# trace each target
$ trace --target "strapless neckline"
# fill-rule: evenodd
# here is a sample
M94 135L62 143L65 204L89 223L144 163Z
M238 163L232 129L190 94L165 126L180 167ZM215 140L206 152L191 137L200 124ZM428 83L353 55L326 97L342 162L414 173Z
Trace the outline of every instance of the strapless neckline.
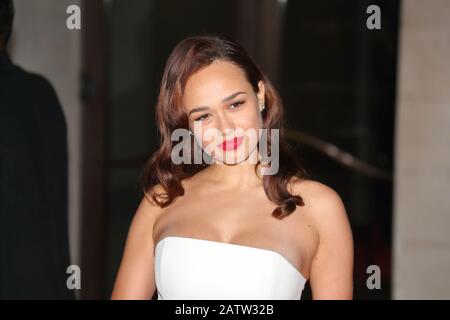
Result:
M282 254L274 250L243 245L240 244L228 243L212 240L196 238L191 237L175 236L165 236L156 243L155 248L155 255L159 246L164 242L171 239L176 239L188 241L197 241L213 245L228 247L232 247L243 250L255 250L276 256L280 258L289 268L295 272L295 274L305 282L307 281L306 277Z

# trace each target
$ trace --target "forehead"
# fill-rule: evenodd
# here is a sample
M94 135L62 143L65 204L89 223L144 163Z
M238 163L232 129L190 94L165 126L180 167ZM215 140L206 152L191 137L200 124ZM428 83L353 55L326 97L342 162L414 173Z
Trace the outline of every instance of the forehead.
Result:
M201 104L209 105L220 101L225 97L237 91L244 91L249 92L251 89L251 85L246 79L244 71L239 67L227 61L214 61L214 62L195 73L190 77L186 83L183 95L183 102L186 107L194 107Z

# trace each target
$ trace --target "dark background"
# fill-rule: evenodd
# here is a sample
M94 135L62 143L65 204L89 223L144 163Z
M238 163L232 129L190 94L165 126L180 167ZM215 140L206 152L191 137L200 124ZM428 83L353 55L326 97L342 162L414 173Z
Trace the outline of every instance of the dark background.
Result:
M342 198L351 222L355 244L354 299L390 299L392 187L395 110L395 93L399 1L356 1L348 0L286 1L252 0L210 1L192 0L116 1L104 2L85 1L86 19L84 33L84 100L86 105L97 105L98 109L87 109L84 139L85 150L97 150L103 165L91 167L92 158L84 157L84 181L83 216L82 270L86 276L81 298L109 298L123 251L129 225L140 201L139 177L148 156L156 149L158 141L154 116L154 107L164 64L172 48L186 36L204 33L224 33L241 42L279 90L287 112L289 139L313 178L334 188ZM381 30L369 30L366 26L366 8L374 3L381 8ZM368 290L366 284L368 265L378 265L382 271L381 290ZM327 147L334 146L361 161L347 164L327 153ZM308 283L301 299L311 299ZM94 185L89 182L98 177L102 183Z

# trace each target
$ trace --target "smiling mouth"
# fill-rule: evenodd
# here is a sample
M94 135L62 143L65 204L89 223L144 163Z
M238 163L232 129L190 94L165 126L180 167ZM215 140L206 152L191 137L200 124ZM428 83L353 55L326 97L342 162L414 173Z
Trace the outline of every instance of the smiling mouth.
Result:
M219 145L222 150L226 151L233 150L237 149L240 145L242 142L243 138L242 136L240 137L235 137L234 139L225 141Z

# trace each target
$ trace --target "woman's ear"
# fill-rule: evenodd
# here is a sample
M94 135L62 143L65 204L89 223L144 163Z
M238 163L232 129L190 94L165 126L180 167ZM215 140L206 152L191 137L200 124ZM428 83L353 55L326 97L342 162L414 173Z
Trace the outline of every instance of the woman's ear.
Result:
M259 81L258 86L259 90L257 94L258 100L258 105L260 110L262 110L262 109L265 104L265 87L263 81Z

